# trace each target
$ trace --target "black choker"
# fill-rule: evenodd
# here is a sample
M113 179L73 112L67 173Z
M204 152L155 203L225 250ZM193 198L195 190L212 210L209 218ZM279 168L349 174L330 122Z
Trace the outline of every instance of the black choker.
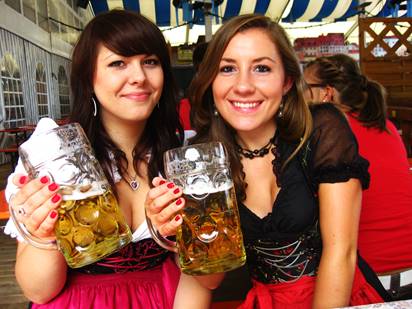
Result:
M236 149L239 154L247 158L252 159L258 157L263 157L269 153L269 151L274 144L275 137L272 137L266 145L259 149L251 150L242 148L241 146L237 144L237 149Z

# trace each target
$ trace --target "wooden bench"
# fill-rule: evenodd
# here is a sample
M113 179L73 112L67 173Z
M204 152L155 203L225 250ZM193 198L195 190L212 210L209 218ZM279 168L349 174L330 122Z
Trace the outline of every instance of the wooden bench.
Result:
M17 146L11 146L4 148L0 148L0 153L4 153L10 156L11 163L13 170L16 165L17 165L18 159L18 150Z

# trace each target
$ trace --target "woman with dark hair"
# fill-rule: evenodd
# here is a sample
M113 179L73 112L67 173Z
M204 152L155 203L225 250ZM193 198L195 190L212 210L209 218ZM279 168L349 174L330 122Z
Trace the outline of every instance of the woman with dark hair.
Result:
M128 11L113 10L96 16L84 29L73 51L71 73L71 87L73 98L71 121L80 123L89 139L117 198L125 218L133 233L133 242L107 258L90 265L75 269L69 269L62 254L56 250L43 250L19 241L16 262L16 277L24 293L33 303L33 308L172 308L176 289L179 281L180 272L171 254L153 241L147 227L143 204L150 186L149 180L163 172L163 151L180 146L183 140L183 132L179 122L176 105L177 99L167 46L161 31L145 17ZM31 180L24 174L14 174L13 185L10 180L7 189L7 195L14 194L10 201L10 207L24 207L26 214L17 214L17 220L24 224L31 234L41 239L55 238L54 227L58 219L57 210L62 198L58 186L47 176ZM191 290L198 308L206 308L210 297L209 293L201 294ZM166 187L173 196L177 194L176 188ZM12 232L13 224L8 224L7 232ZM20 163L17 172L24 172Z
M362 208L360 218L358 246L360 253L377 273L383 285L395 299L412 299L412 230L410 226L412 219L412 181L405 147L397 130L391 121L387 119L387 111L384 88L378 83L371 80L362 74L356 61L347 55L339 54L329 57L321 57L307 64L304 73L308 86L312 90L310 100L331 102L344 113L358 142L360 154L370 162L370 169L371 181L369 189L364 191L362 199Z
M217 141L224 142L229 154L236 191L249 270L253 281L253 286L241 308L328 308L379 302L383 299L376 289L381 289L382 295L387 295L377 280L356 253L357 232L362 190L369 185L368 164L359 154L356 141L345 119L332 104L317 105L310 109L304 99L301 71L293 49L283 29L269 18L257 15L243 15L231 19L220 28L210 42L199 71L191 85L193 110L193 126L197 133L190 143ZM173 234L180 223L169 219L185 203L178 199L180 205L162 192L162 186L151 189L146 206L147 213L159 232L165 235ZM156 186L163 180L158 176L152 183Z

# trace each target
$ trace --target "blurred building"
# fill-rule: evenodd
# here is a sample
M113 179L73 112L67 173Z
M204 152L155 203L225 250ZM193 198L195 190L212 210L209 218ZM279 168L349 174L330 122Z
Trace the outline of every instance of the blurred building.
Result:
M316 37L299 38L294 41L294 48L298 56L300 61L304 63L312 60L318 57L323 56L329 56L340 53L347 54L353 57L354 59L359 60L359 50L358 45L353 43L347 44L345 43L344 34L342 33L329 33L329 34Z
M8 128L37 122L39 118L49 116L58 119L66 117L70 111L69 88L69 59L72 48L80 32L92 15L90 11L78 6L81 1L73 0L0 0L0 116L3 120L3 127Z

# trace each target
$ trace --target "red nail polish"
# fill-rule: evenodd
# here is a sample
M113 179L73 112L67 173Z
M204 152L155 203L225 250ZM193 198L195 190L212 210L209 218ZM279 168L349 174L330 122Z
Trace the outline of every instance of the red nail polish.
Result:
M46 176L44 176L40 178L40 182L43 184L46 184L49 180L50 179Z
M53 210L50 214L50 218L53 219L57 216L57 211Z
M177 187L173 192L174 194L178 194L180 191L179 187L178 189Z
M51 200L53 203L57 203L59 200L60 202L61 196L57 194L53 196Z
M181 205L182 203L182 199L179 198L176 202L176 205Z
M26 182L27 178L27 176L21 176L19 179L19 183L22 184L24 184Z
M168 185L167 183L167 188L173 188L174 187L174 183L169 183Z
M167 182L165 180L161 180L159 183L159 185L162 185Z
M175 221L179 221L180 219L180 215L178 215L175 217Z
M50 191L54 191L57 190L58 186L56 183L53 183L49 185L48 188Z

